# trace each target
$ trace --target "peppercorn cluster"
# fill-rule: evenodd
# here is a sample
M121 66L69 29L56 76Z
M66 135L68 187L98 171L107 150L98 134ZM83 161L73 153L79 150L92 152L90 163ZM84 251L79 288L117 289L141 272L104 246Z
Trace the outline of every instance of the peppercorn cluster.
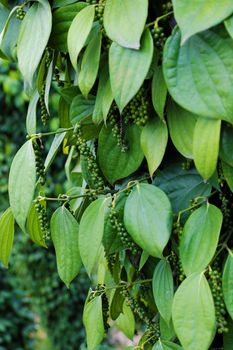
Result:
M113 104L109 112L109 125L110 123L112 129L112 133L117 140L117 144L121 149L122 152L126 152L128 148L128 146L125 137L125 129L127 122L127 120L126 120L120 115L117 107L116 104Z
M37 197L36 201L35 208L37 212L40 225L41 230L43 234L43 238L44 242L45 240L49 239L50 235L49 224L49 222L47 214L45 207L41 204L40 200Z
M41 88L39 101L40 103L41 116L41 120L44 126L45 125L46 125L49 118L49 116L45 102L45 82L42 88Z
M95 297L100 296L101 296L102 304L102 313L104 325L105 331L106 331L110 328L109 321L109 304L108 299L106 293L106 286L103 284L98 284L94 290L92 290L89 297L89 301L93 300Z
M42 146L41 142L40 145L37 140L34 140L33 143L33 147L35 156L36 172L37 176L39 177L39 181L41 185L44 185L46 181L45 173L45 169L43 161L42 152Z
M147 122L149 118L150 114L150 103L147 94L146 88L142 87L135 96L129 103L126 107L123 113L123 118L127 124L128 120L139 126L144 126Z
M156 27L151 29L152 37L153 37L155 46L159 49L162 49L166 41L166 37L164 32L164 28L162 27Z
M26 12L22 9L24 8L20 7L18 9L17 7L16 14L16 18L22 21L24 19Z

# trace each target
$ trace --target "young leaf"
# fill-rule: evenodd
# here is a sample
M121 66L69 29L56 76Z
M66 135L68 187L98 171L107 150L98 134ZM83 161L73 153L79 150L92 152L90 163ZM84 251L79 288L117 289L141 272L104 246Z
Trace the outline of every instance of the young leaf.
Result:
M170 203L165 193L155 186L147 184L137 184L134 188L127 199L125 206L124 217L124 222L127 230L135 242L152 256L161 258L163 250L167 243L171 234L172 220L172 211Z
M179 105L193 113L206 118L223 119L233 124L233 99L230 97L233 92L233 64L232 60L233 50L233 42L223 27L219 27L197 34L191 38L182 46L180 46L181 40L181 35L178 27L174 30L172 35L167 41L165 45L163 57L163 68L165 80L170 94Z
M11 208L9 208L1 215L0 220L0 259L5 267L8 268L9 259L10 257L13 245L14 235L14 219Z
M182 345L185 350L198 350L196 349L208 350L215 333L215 312L214 303L208 283L203 273L196 273L191 275L186 279L182 283L175 294L172 310L172 316L176 333Z
M164 320L169 324L172 314L172 305L174 292L173 279L172 271L169 262L165 260L161 260L156 266L153 276L153 280L152 282L154 299L159 312Z
M96 265L100 257L100 251L102 247L102 241L104 229L104 223L106 211L110 200L103 197L98 199L91 203L84 213L81 219L80 225L79 238L80 252L83 264L89 275L90 276L93 269Z
M66 285L68 288L72 280L76 277L80 270L81 266L81 261L79 249L79 226L77 221L65 206L62 206L55 211L52 216L51 221L51 235L54 246L55 247L58 273L61 279Z
M133 338L135 331L135 320L134 315L130 307L124 301L123 307L123 311L117 319L116 321L116 325L129 339L133 339Z
M79 73L79 80L78 78L79 87L83 95L87 98L88 95L95 82L97 75L99 67L100 55L101 50L102 34L100 30L93 38L88 45L83 56L81 66L81 70Z
M140 49L140 41L142 33L144 29L147 17L148 9L148 0L134 0L133 2L130 0L119 1L113 0L107 0L106 3L104 13L104 26L107 34L110 39L120 45L127 48L136 49Z
M141 147L144 154L147 160L150 176L152 177L155 171L159 166L164 156L167 144L168 138L168 133L167 129L166 122L158 119L154 119L149 121L143 129L141 135Z
M65 131L64 133L60 133L56 134L50 147L49 151L45 160L44 167L45 165L45 172L47 172L54 159L55 158L59 148L61 145L65 137L66 133Z
M32 96L29 103L26 119L26 127L28 135L31 135L36 133L36 114L37 104L39 100L39 94L37 90L36 90Z
M37 213L35 205L37 204L33 203L29 211L29 212L27 220L27 230L29 233L31 240L39 246L41 246L47 248L47 246L44 239L43 234L40 223L39 218L38 211Z
M95 8L92 4L92 6L88 6L83 9L77 14L73 20L68 32L67 43L71 62L75 70L77 69L77 60L80 52L84 46L88 36L91 30L94 19L95 12Z
M154 108L159 117L162 119L164 118L164 109L166 101L167 91L167 89L163 74L162 67L160 66L156 66L154 70L154 72L152 82L152 100Z
M87 339L87 346L88 350L95 350L98 345L100 344L103 339L105 331L104 330L104 326L102 310L102 301L101 296L97 296L86 304L84 308L83 321L83 323L85 327Z
M185 224L180 243L180 256L182 264L184 271L187 276L194 273L203 271L210 262L214 255L217 247L223 218L221 211L215 206L211 204L207 204L202 206L198 209L193 212L188 219Z
M207 29L216 25L232 14L233 10L233 5L231 0L224 0L220 2L213 0L207 2L200 0L194 0L191 2L184 0L173 0L174 11L176 20L178 24L181 29L182 35L182 44L190 37L196 33L201 32ZM192 25L189 24L192 23Z
M204 180L208 180L214 173L216 169L219 150L220 135L221 125L221 120L213 120L205 118L198 118L195 127L194 131L193 146L193 150L194 162L198 171Z
M86 118L92 115L95 105L95 97L91 95L88 96L88 100L81 95L77 95L73 100L70 107L70 120L72 124L73 125L84 120Z
M17 54L18 58L19 68L25 80L31 85L34 74L38 66L43 53L48 41L50 34L52 26L52 18L51 9L48 1L44 0L39 0L32 5L27 12L22 24L19 35L17 46Z
M231 126L227 125L223 125L221 132L220 145L219 155L222 160L226 163L233 167L233 154L232 150L233 146L233 129Z
M114 98L121 112L128 103L135 95L138 91L143 83L146 77L149 70L153 55L153 41L149 30L147 28L143 33L140 50L136 50L124 48L113 42L110 48L109 54L109 58L110 76L111 86Z
M18 224L23 231L25 231L25 224L30 207L33 199L36 181L36 176L35 157L31 139L23 145L17 153L14 158L10 169L9 180L8 189L9 187L9 195L10 205L15 219Z
M222 167L223 174L226 181L232 193L233 191L233 167L232 167L226 163L222 161L221 163Z
M227 310L233 320L233 254L230 250L227 259L225 263L222 280L222 285L223 289L224 299L226 306Z
M196 124L197 116L190 112L182 108L174 102L170 101L168 105L168 124L169 128L170 136L174 145L179 152L185 157L191 159L193 158L193 141L194 129Z

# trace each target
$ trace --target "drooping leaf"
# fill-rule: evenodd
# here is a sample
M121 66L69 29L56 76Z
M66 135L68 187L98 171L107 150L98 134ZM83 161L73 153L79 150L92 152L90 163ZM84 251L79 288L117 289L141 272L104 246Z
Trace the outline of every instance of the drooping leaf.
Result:
M110 315L112 320L116 320L123 311L124 298L120 290L121 289L116 289L113 296L111 303L110 310Z
M43 247L47 248L43 235L43 231L42 231L39 219L38 211L37 213L35 205L37 204L33 203L29 211L28 217L27 220L27 230L29 233L31 240L38 245Z
M163 68L165 80L169 91L174 100L184 108L195 114L199 115L205 118L223 119L233 124L232 108L233 110L233 99L230 97L233 92L233 64L231 59L233 52L233 42L223 27L220 26L195 35L191 38L182 46L180 46L181 40L181 35L178 27L174 30L172 35L167 41L164 49Z
M28 135L31 135L36 133L36 114L37 104L39 100L39 94L36 90L31 98L30 102L29 103L26 119L26 127Z
M71 62L75 70L77 69L77 61L79 54L82 49L91 30L94 19L95 11L95 7L92 5L86 7L79 12L75 17L72 22L68 32L67 43Z
M158 119L154 119L149 121L143 129L141 135L141 147L144 154L147 160L150 176L152 177L154 172L159 166L162 161L166 149L168 138L168 132L166 122Z
M174 326L176 333L182 345L185 350L198 350L196 349L208 350L214 336L215 330L215 311L213 299L208 283L203 273L196 273L191 275L186 279L182 283L175 294L172 311Z
M88 99L86 99L81 95L77 95L73 100L70 107L70 120L73 125L74 125L79 122L80 122L87 117L90 117L88 116L92 115L95 105L95 97L91 95L89 95Z
M132 339L134 335L135 331L135 320L134 315L130 307L124 301L123 307L123 311L117 319L116 322L117 327L130 339Z
M222 279L222 283L224 298L225 303L227 310L233 320L233 254L230 250L226 261L224 267L223 275Z
M225 0L221 1L221 3L216 0L211 0L207 2L200 0L195 0L190 2L185 0L173 0L174 11L176 20L178 24L181 29L182 35L182 43L184 43L188 38L197 33L205 30L216 25L232 14L233 10L233 5L231 0Z
M104 26L107 34L110 39L115 42L124 47L134 49L139 49L141 36L144 29L147 17L148 9L148 0L134 0L133 2L130 0L119 1L113 0L107 0L105 5L104 16Z
M149 70L153 55L153 41L150 33L147 28L143 33L140 50L136 50L124 48L113 42L110 48L109 55L110 78L112 91L115 100L121 112L128 103L135 95L138 91L143 83Z
M224 177L231 191L232 193L233 191L233 167L232 167L226 163L222 161L221 163Z
M122 178L126 177L138 169L142 161L144 156L140 146L140 129L135 125L126 127L125 138L127 146L127 150L123 151L117 143L118 143L117 137L113 135L111 126L103 127L101 130L99 137L99 142L98 153L99 163L104 175L111 184L118 180Z
M58 273L61 279L66 285L68 288L73 279L76 277L80 270L81 266L81 262L79 244L79 225L74 217L64 205L55 211L52 216L51 221L51 235L53 243L55 248Z
M216 169L219 150L220 135L221 125L221 120L213 120L205 118L198 118L194 129L193 150L194 162L198 171L204 180L208 180L214 173Z
M185 224L180 243L180 255L182 266L184 271L187 276L191 275L191 274L200 272L204 270L210 262L214 255L217 247L223 218L221 211L215 206L211 204L207 204L202 206L198 209L193 212L188 219Z
M157 65L154 70L154 72L152 82L152 100L154 108L159 117L162 119L164 118L164 111L166 100L167 93L167 89L163 74L162 67Z
M165 260L161 260L157 265L154 272L153 276L153 280L152 282L154 299L159 312L164 320L169 324L172 314L172 305L174 292L173 279L172 271L169 262Z
M232 153L233 145L233 129L232 127L227 125L223 125L221 132L220 143L220 148L219 153L220 157L223 161L231 166L233 166L233 151Z
M51 9L48 1L44 0L38 0L28 10L24 19L21 27L17 44L17 54L18 58L19 68L25 80L31 85L33 76L38 66L43 53L48 41L50 34L52 26L52 18Z
M167 243L171 234L172 220L172 211L170 202L164 192L155 186L147 184L137 184L132 191L126 201L124 215L124 222L127 230L135 242L152 256L161 258L163 250Z
M64 133L60 133L56 134L50 147L49 151L45 160L44 166L45 168L45 172L47 172L54 159L55 158L59 148L61 145L65 137L66 133L67 132L62 132Z
M32 140L29 140L21 147L15 156L11 165L9 177L9 185L8 183L10 205L15 219L18 224L23 231L25 230L25 224L26 220L33 198L36 181L36 176L35 157L33 148L32 144Z
M13 245L14 235L14 219L11 208L8 208L0 217L0 260L7 269L8 267L9 259L10 257Z

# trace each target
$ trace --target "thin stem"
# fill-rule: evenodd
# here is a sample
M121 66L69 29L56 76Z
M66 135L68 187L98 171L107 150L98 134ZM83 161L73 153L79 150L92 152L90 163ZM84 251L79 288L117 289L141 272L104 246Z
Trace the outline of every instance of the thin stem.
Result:
M171 15L172 13L173 15L173 11L172 11L168 12L168 13L156 18L156 20L147 24L147 27L154 25L155 25L155 27L157 26L159 21Z
M82 194L84 195L69 196L67 195L59 197L53 197L39 196L36 198L40 201L60 201L64 202L71 201L69 200L80 198L87 197L90 195L88 194Z
M153 282L152 281L152 279L147 279L143 280L140 280L132 282L127 282L121 281L123 282L119 285L112 286L106 287L106 291L107 290L117 289L125 287L130 288L135 285L140 284L144 284Z
M51 132L42 133L34 134L30 135L30 138L41 138L47 136L54 135L62 133L73 130L74 129L74 125L73 127L67 128L58 129L58 130Z
M204 202L208 202L208 199L213 196L213 195L217 193L217 191L215 191L207 197L197 197L197 199L203 198L203 200L194 204L191 206L187 208L182 210L178 213L178 214L179 219L181 215L186 212L191 210L196 207L204 203Z

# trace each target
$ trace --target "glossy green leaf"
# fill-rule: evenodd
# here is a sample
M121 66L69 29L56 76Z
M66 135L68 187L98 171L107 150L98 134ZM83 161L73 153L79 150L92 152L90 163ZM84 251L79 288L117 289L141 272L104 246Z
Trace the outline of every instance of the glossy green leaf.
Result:
M120 146L117 143L117 138L113 135L111 126L105 127L104 125L101 131L99 137L99 142L98 153L99 163L104 175L111 184L122 178L126 177L138 169L144 157L143 153L140 146L140 129L135 125L126 128L125 137L128 148L126 151L122 151Z
M233 17L232 15L224 21L224 24L226 29L231 37L233 38Z
M153 41L150 33L147 28L143 33L140 50L136 50L124 48L113 42L110 48L109 55L110 78L113 95L116 102L121 112L128 103L135 95L137 93L146 77L149 70L153 55Z
M152 282L154 299L159 312L164 320L169 324L172 314L172 305L174 292L173 279L172 271L169 262L165 260L161 260L156 266L153 276L153 280Z
M35 206L37 204L33 203L29 211L28 217L27 220L27 230L29 234L32 241L38 245L43 247L47 248L43 235L43 231L42 231L39 219L38 211L37 213Z
M135 331L135 320L134 315L130 307L124 301L123 309L123 313L120 314L116 321L116 326L130 339L132 339L134 335Z
M194 162L198 171L204 180L208 180L214 173L216 169L217 165L218 156L219 150L220 134L221 128L221 120L213 120L205 118L198 118L195 127L194 131L193 146L193 150Z
M111 303L110 310L110 315L112 320L116 320L123 311L124 298L122 294L120 289L116 289L113 296Z
M147 160L150 176L152 177L155 171L161 163L164 156L168 140L168 132L166 122L158 119L154 119L149 121L143 129L141 135L141 147L144 154Z
M45 161L44 165L45 169L45 172L47 172L54 159L55 158L58 151L65 137L66 133L67 132L62 132L64 133L60 133L56 134L53 140L46 158Z
M37 104L39 100L39 94L36 90L31 98L30 102L29 103L26 119L26 127L28 135L31 135L36 133L36 114Z
M38 66L45 48L47 44L51 31L52 25L52 16L50 6L48 1L44 0L38 0L32 5L27 12L22 24L19 35L17 46L17 54L18 58L19 68L25 80L31 85L34 74Z
M182 42L185 42L188 38L197 33L205 30L216 25L232 14L233 10L233 5L231 0L224 0L220 2L216 0L210 0L207 2L200 0L187 1L185 0L173 0L174 12L176 20L178 24L181 29L182 35Z
M224 124L221 131L220 144L220 148L219 153L220 157L223 161L231 166L233 166L233 151L232 153L233 145L233 129L231 126L227 125Z
M70 55L71 62L75 70L77 69L77 60L80 53L80 52L84 46L88 36L91 30L94 19L95 11L95 7L93 6L87 6L78 13L73 20L68 32L67 42L69 55Z
M100 252L102 248L102 241L104 230L104 222L107 208L109 204L109 199L103 198L99 198L90 204L88 208L85 211L81 219L80 225L79 238L80 252L83 264L90 277L92 271L98 262L100 256Z
M100 30L93 38L88 45L83 56L81 65L81 69L79 73L79 77L78 81L79 83L79 87L83 95L87 98L88 95L94 84L97 77L97 75L99 67L100 55L101 52L102 34Z
M23 231L25 230L25 224L28 213L33 199L36 181L36 176L35 157L33 148L32 144L32 140L29 140L21 147L15 156L11 165L9 177L9 185L8 183L10 205L15 219L18 224Z
M154 72L152 82L152 100L154 108L159 117L162 119L164 118L164 110L166 101L167 91L167 87L164 78L162 68L161 66L156 66L154 70Z
M168 325L165 320L161 317L160 316L160 321L159 325L160 327L161 339L163 339L165 341L169 341L175 337L175 333L172 320L171 319Z
M104 13L104 26L107 34L110 39L115 42L124 47L134 49L139 49L141 36L144 29L147 17L148 9L148 0L134 0L133 2L130 0L119 1L117 0L107 0L106 3Z
M233 123L233 117L232 113L233 107L233 99L230 97L233 92L233 64L232 60L233 50L233 42L223 27L219 27L197 34L191 38L181 47L181 35L178 27L174 30L172 35L167 41L164 49L163 62L163 68L165 80L169 91L174 100L184 108L195 114L208 118L221 119Z
M222 279L222 283L224 298L225 303L227 310L233 320L233 254L230 250L226 261L224 267L223 275Z
M70 107L70 120L73 125L84 120L85 118L89 117L93 113L95 105L95 97L91 95L86 99L81 95L77 95L73 100Z
M182 108L174 102L170 101L168 105L168 124L169 128L170 136L174 145L179 152L184 156L190 159L194 158L193 157L193 141L194 129L196 124L197 116L190 112Z
M84 308L83 319L83 323L85 327L87 339L87 346L88 350L95 350L98 345L100 344L103 339L105 331L104 330L104 325L102 311L102 301L101 296L97 296L86 304Z
M172 311L174 326L176 333L182 345L185 350L198 350L196 349L208 350L214 336L215 330L215 312L214 303L208 283L203 273L196 274L193 274L183 281L175 294Z
M73 279L76 277L80 270L81 266L81 261L79 249L79 225L74 216L63 206L57 209L53 214L51 220L51 235L53 243L55 248L58 273L61 279L66 285L68 288Z
M210 262L214 255L217 247L223 218L221 211L215 206L211 204L207 204L202 206L198 209L193 212L188 219L185 224L180 243L180 256L183 269L186 275L188 276L193 273L200 272L204 270Z
M61 8L60 7L72 4L76 2L76 0L54 0L53 3L53 8L57 8L57 7Z
M226 163L225 162L221 162L222 166L222 169L224 177L231 191L232 193L233 191L233 167L232 167Z
M14 219L11 208L8 208L0 217L0 259L3 264L7 269L8 267L9 259L10 257L13 245L14 235Z
M164 192L155 186L147 184L137 184L132 191L126 201L124 215L124 222L127 230L135 242L143 249L151 255L155 257L162 257L162 253L170 237L172 224L172 211L170 202Z

